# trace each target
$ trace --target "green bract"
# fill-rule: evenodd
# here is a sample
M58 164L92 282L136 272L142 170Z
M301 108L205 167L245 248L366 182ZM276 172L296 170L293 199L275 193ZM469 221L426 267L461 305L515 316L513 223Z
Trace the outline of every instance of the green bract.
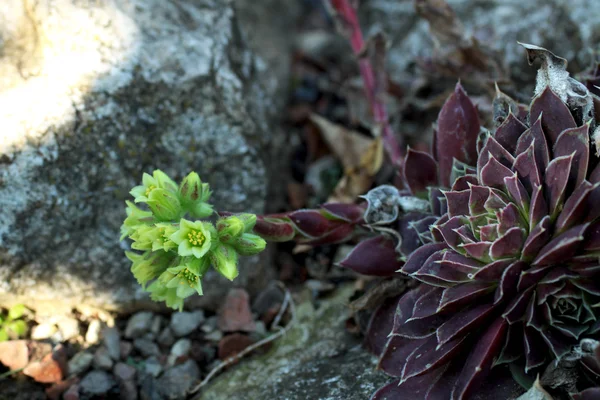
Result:
M125 252L127 258L132 262L131 271L138 282L151 296L154 301L165 301L169 307L182 309L184 299L194 294L203 295L201 279L211 266L228 279L233 280L238 274L237 262L240 255L251 255L256 254L265 248L266 242L260 237L251 233L258 218L253 214L242 214L217 219L216 224L217 228L209 221L198 219L210 217L213 213L213 206L207 202L211 194L210 185L201 181L199 176L194 172L187 175L179 186L164 173L156 169L152 175L143 174L143 184L132 189L131 194L135 197L134 202L126 201L126 209L127 217L121 227L121 240L127 237L132 240L131 248L140 252ZM134 203L146 203L147 210L139 207Z

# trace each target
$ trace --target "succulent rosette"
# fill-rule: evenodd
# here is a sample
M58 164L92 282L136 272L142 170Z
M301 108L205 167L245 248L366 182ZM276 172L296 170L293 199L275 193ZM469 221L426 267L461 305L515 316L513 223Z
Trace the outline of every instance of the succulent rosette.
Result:
M524 385L552 361L560 360L585 338L599 338L600 324L600 169L591 138L596 124L593 114L593 97L583 85L568 76L564 60L541 48L526 46L530 60L542 59L535 95L528 112L500 92L494 103L496 128L491 132L481 128L476 109L459 84L441 110L436 129L432 155L411 150L407 154L404 173L407 188L416 196L428 195L430 202L429 214L422 213L407 224L400 219L398 230L408 256L399 271L422 283L399 298L388 299L372 316L367 336L367 346L380 356L378 367L397 379L375 393L372 399L508 399L520 391L515 381Z

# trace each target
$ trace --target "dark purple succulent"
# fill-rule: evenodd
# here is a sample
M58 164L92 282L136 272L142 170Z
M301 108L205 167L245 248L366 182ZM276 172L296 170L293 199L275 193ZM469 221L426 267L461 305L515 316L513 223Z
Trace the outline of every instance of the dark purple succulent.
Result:
M559 360L584 338L598 338L600 329L600 168L589 139L596 123L589 105L593 98L582 85L570 78L563 67L564 92L555 93L552 88L560 87L552 76L547 82L538 76L537 94L530 105L528 118L522 118L518 107L500 93L495 104L497 128L481 134L476 110L459 84L440 112L432 156L425 153L408 151L404 179L414 195L429 189L431 214L440 216L431 226L431 236L418 234L419 241L401 268L401 272L421 282L417 288L382 305L371 318L366 345L380 356L379 368L398 379L376 392L372 399L467 399L475 397L505 399L518 390L505 379L509 369L515 379L532 376L553 360ZM529 58L547 58L538 74L546 73L549 63L563 60L540 48L528 46ZM438 183L449 188L445 191L434 187ZM415 240L413 235L402 236L403 240ZM496 389L486 392L492 384Z

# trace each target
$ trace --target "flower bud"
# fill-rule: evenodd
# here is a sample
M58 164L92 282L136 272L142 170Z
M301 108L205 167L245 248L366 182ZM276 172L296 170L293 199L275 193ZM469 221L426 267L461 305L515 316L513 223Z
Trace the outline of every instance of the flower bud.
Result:
M245 233L239 237L235 239L233 245L236 251L241 255L245 256L254 255L259 253L265 249L266 245L266 241L260 237L260 236L248 233Z
M131 271L138 282L143 286L149 281L155 278L164 272L175 258L174 254L163 252L153 252L147 251L146 253L140 254L133 252L125 252L126 256L132 262Z
M244 213L236 215L244 224L244 232L247 233L251 232L255 225L257 220L257 216L255 214L247 213Z
M232 281L236 278L238 274L237 263L238 259L238 255L234 248L226 245L221 244L209 253L213 267L226 278Z
M196 218L205 218L211 216L213 212L213 206L207 203L203 202L199 202L189 208L188 209L190 215Z
M178 192L180 199L181 203L185 205L192 204L196 202L201 201L202 189L202 182L200 178L196 172L191 172L183 179L179 187Z
M127 217L121 227L121 235L120 240L122 240L126 237L131 235L137 230L139 226L142 226L153 221L153 217L151 212L142 210L133 203L129 201L126 201L127 207L126 209Z
M241 219L236 216L231 216L219 219L216 224L219 238L222 242L230 243L238 237L244 232L245 227L244 223Z
M147 203L156 218L163 221L178 220L182 212L181 206L176 194L165 189L158 188L151 191Z

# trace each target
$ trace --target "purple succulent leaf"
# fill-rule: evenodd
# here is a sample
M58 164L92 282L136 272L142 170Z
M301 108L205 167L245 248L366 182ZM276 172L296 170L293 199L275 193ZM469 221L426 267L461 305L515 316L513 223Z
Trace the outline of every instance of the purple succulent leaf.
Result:
M561 359L565 355L571 351L571 347L576 343L574 341L570 342L561 334L551 327L538 331L554 355L555 359Z
M401 216L398 221L398 232L401 238L400 248L400 252L406 257L422 245L422 234L426 232L429 233L429 226L435 222L437 218L416 212L411 212Z
M589 388L578 393L573 394L572 397L573 400L595 400L600 399L600 387L592 387L594 388Z
M450 176L452 169L454 159L464 162L468 164L473 164L477 158L477 154L476 143L480 128L480 124L477 110L469 98L460 84L457 84L453 93L446 101L442 108L438 117L434 152L439 165L440 179L443 186L450 187Z
M435 328L445 322L450 316L436 314L430 317L418 319L410 319L401 324L395 323L390 335L395 335L411 339L422 339L434 336Z
M477 240L473 234L472 230L469 225L464 225L456 229L456 233L460 236L461 240L465 243L473 243L477 241Z
M445 364L461 349L461 345L467 336L460 337L443 344L438 344L436 335L434 335L430 337L409 356L404 367L401 379L401 382L405 381L410 378L424 374Z
M560 210L565 196L571 168L573 161L574 154L560 157L554 159L549 163L545 173L545 195L549 208L549 214L554 218Z
M509 259L504 259L491 262L482 268L475 274L473 279L477 281L498 282L501 278L504 272L514 261Z
M596 221L590 225L588 229L585 233L585 238L583 243L582 248L584 252L592 252L600 250L600 221Z
M521 182L516 172L514 175L510 177L504 178L504 183L508 193L521 210L525 213L528 213L529 209L530 200L530 196L525 187Z
M517 144L517 155L525 152L533 143L534 149L535 162L538 167L540 175L544 172L549 162L550 156L549 148L547 142L547 140L542 129L541 116L533 123L530 129L524 132Z
M540 249L549 241L552 235L550 230L551 226L550 216L545 216L530 232L530 233L526 240L521 253L521 259L526 260L531 260L538 254Z
M430 290L427 291L420 296L415 303L413 308L412 315L408 320L417 319L421 319L425 318L430 317L437 313L438 307L443 293L445 289L437 287L430 287Z
M571 279L570 282L577 287L582 290L595 296L600 296L600 285L598 285L597 281L592 279Z
M469 304L475 300L492 292L496 286L495 283L481 282L471 282L467 283L461 284L445 289L440 300L438 311L443 312L452 309L459 308L465 305Z
M468 174L457 178L454 182L452 188L453 191L458 191L467 190L469 189L471 185L475 185L479 183L478 182L477 175L472 174Z
M330 219L339 220L347 222L359 222L362 220L365 210L364 208L358 205L353 204L339 203L326 203L321 206L325 216Z
M503 190L505 189L504 182L504 178L512 176L513 172L507 167L502 165L495 157L491 156L487 162L482 168L480 174L480 181L483 185Z
M534 187L529 210L529 222L530 226L534 226L538 225L543 218L548 215L548 206L541 186Z
M461 272L465 274L474 274L480 270L485 264L466 256L450 251L444 253L442 261L440 263L444 269L450 269Z
M513 297L516 293L516 285L519 279L521 273L527 266L527 264L521 261L515 261L506 268L503 272L494 296L494 304L498 304L507 300Z
M542 339L537 331L529 327L523 327L523 345L524 347L526 360L525 371L527 373L532 370L543 365L546 361L546 357Z
M542 127L550 143L555 143L560 133L567 129L576 128L576 124L574 119L566 104L548 87L544 91L533 100L530 109L530 120L536 120L540 115L542 118Z
M499 259L515 257L519 255L525 241L525 230L518 227L513 227L507 231L504 235L495 240L490 248L490 257L495 260Z
M532 265L535 266L542 266L560 263L567 261L574 256L584 239L584 234L589 225L589 223L571 228L553 239L540 250L538 256L533 260Z
M447 200L448 208L448 213L450 218L457 216L469 215L469 201L471 190L464 190L462 191L445 191L444 194Z
M493 213L498 209L505 207L510 201L507 195L503 192L497 189L490 189L490 192L488 198L485 203L484 207L488 212Z
M596 206L600 203L600 183L594 183L591 191L588 197L588 202L587 200L588 208L588 213L585 217L584 222L590 222L594 221L600 217L600 207Z
M427 259L435 253L439 252L447 247L445 243L431 243L423 246L418 249L409 256L405 264L401 269L401 272L408 274L412 274L418 271L423 265Z
M546 302L549 297L555 294L561 290L565 286L566 282L560 282L556 283L542 283L537 285L536 291L536 295L537 301L536 303L538 306Z
M554 266L537 284L544 284L559 283L565 280L569 280L578 277L578 275L569 269L563 266Z
M517 322L522 320L530 300L533 294L533 287L531 287L521 292L515 297L513 299L506 308L502 316L509 324L513 324Z
M565 130L559 135L553 148L554 158L574 154L569 179L571 188L577 188L585 178L588 170L589 156L589 130L590 126L589 123L579 127Z
M484 206L487 200L490 195L490 188L483 186L473 185L470 187L471 191L469 201L469 209L471 215L476 215L488 212L487 211Z
M513 362L519 359L522 354L522 349L521 344L523 333L523 327L518 324L513 324L508 327L504 342L499 354L493 364L493 367L499 365Z
M503 235L510 229L517 226L523 226L524 222L522 218L518 208L514 203L510 203L505 207L501 209L496 213L498 221L498 234Z
M498 143L512 154L515 155L518 140L521 135L527 128L524 124L520 121L510 112L508 116L496 130L494 136Z
M581 276L586 277L592 277L600 273L600 265L598 265L598 261L600 258L600 254L595 253L592 261L585 263L578 263L570 262L570 268Z
M537 266L539 267L534 267L522 272L517 285L517 290L520 292L538 283L548 272L550 268L549 266Z
M588 202L593 185L587 181L583 181L566 201L563 209L557 219L555 226L555 232L560 233L572 227L583 220L585 215L588 214Z
M402 267L403 263L399 260L399 256L394 249L396 245L394 240L386 236L380 235L362 241L352 249L352 250L343 260L339 262L339 265L365 275L378 276L389 276L393 275Z
M373 312L368 325L364 343L365 347L371 352L376 355L382 354L388 341L388 334L392 329L397 308L400 301L410 301L409 292L402 296L387 299ZM416 297L416 294L411 295Z
M446 365L437 369L431 371L426 374L410 379L400 384L400 380L395 380L382 387L375 392L369 400L385 400L404 399L425 400L427 393L431 388L439 379L446 369Z
M440 188L429 188L429 192L428 196L432 213L432 214L440 216L443 215L442 208L441 199L445 199L445 198Z
M400 377L408 356L423 343L428 339L411 339L395 335L389 337L387 344L380 357L377 368L382 370L387 374L394 377Z
M406 154L404 168L403 167L404 180L413 195L426 191L428 186L438 186L438 168L437 163L430 154L423 152L414 150L409 148Z
M292 240L296 233L294 227L291 223L277 219L264 217L258 219L253 229L253 232L270 241L280 241L282 242Z
M330 230L318 238L301 238L298 240L300 244L301 243L310 245L314 246L318 246L330 244L336 244L345 242L349 240L354 236L355 228L352 224L343 223L335 227Z
M462 283L470 280L467 273L454 268L454 265L444 262L445 256L449 251L443 250L431 255L419 270L411 275L414 278L422 282L424 282L434 286L447 287L452 286L457 283Z
M588 331L588 325L574 324L564 324L556 323L552 325L554 328L565 336L575 340L579 340L580 336Z
M500 350L504 340L508 325L502 318L497 318L480 338L476 345L472 349L466 361L462 371L456 381L456 385L452 393L452 399L466 399L477 389L488 375L494 360Z
M497 240L499 236L498 231L498 225L497 223L495 224L483 225L479 224L480 237L482 241L491 242ZM487 218L487 215L485 215L484 218Z
M493 136L489 136L486 141L486 142L479 155L477 162L477 168L478 176L481 176L481 172L483 168L488 162L491 157L493 157L500 163L508 168L512 167L515 160L511 153L501 145L497 141Z
M465 243L460 245L461 248L465 250L468 255L482 262L490 262L492 261L489 255L489 251L492 244L492 242L484 241L472 243Z
M534 142L526 150L517 156L513 165L513 169L518 173L520 179L528 193L532 194L534 187L541 185L542 179L540 173L540 169L536 163L535 155Z
M494 309L493 304L481 304L469 309L462 310L456 313L447 321L440 326L436 332L438 344L443 345L454 339L459 335L466 336L474 327L482 326L484 322L491 314Z
M437 226L443 238L445 243L450 247L456 251L459 251L458 245L461 243L460 236L455 230L459 228L464 225L463 217L451 217L448 221L442 224Z
M600 164L597 164L593 169L590 174L589 177L589 181L594 184L600 183Z
M530 299L525 312L524 319L525 326L534 328L538 330L542 328L542 324L541 319L539 315L538 308L536 305L537 292L534 291Z
M289 213L287 216L295 226L297 230L301 232L303 235L314 238L317 238L322 236L330 230L334 224L324 216L317 210L300 210Z

